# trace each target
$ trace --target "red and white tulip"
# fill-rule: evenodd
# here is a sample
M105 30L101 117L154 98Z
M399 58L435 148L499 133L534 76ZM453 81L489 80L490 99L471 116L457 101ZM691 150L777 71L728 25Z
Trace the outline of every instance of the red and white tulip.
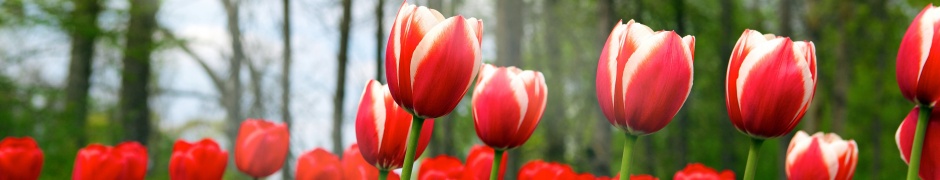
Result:
M356 121L356 136L359 148L363 157L368 163L373 165L382 170L390 170L402 167L406 150L406 143L410 134L411 123L413 123L411 114L403 108L396 104L386 86L381 85L378 81L370 80L367 84L360 101ZM429 142L432 134L434 119L425 119L418 142L418 147L416 152L416 156L420 156Z
M923 141L919 170L919 174L922 179L929 180L940 180L940 108L933 108L926 129L928 129L925 134ZM896 133L896 140L901 156L905 163L909 164L915 131L917 124L919 111L919 107L915 107L906 117L900 125Z
M397 103L418 117L427 118L435 118L443 116L451 112L467 92L482 63L481 46L483 26L482 21L474 18L467 19L459 15L454 17L446 18L436 10L404 3L396 16L388 42L386 52L386 72L391 93Z
M940 8L928 5L913 20L901 42L898 52L896 64L896 75L897 81L902 93L907 99L919 104L927 105L932 108L940 99L940 43L940 27L935 26L940 22Z
M496 67L488 64L484 64L473 93L472 109L475 128L478 136L485 144L496 149L504 150L518 147L527 141L538 124L545 108L547 97L547 88L542 73L535 71L527 70L523 71L515 67Z
M786 172L789 179L819 179L842 180L852 179L858 160L858 146L854 140L843 140L838 134L817 132L811 136L803 131L799 131L794 136L790 143L787 153L786 160Z
M753 30L746 30L736 44L731 56L728 69L726 83L726 104L732 124L739 130L753 137L762 138L770 138L782 136L790 132L799 122L809 106L813 98L816 85L816 61L814 44L808 41L794 42L787 37L781 37L770 34L765 35Z
M635 135L641 135L653 133L665 127L672 119L685 102L691 90L693 73L694 37L690 36L681 37L673 31L654 31L647 26L631 21L626 24L618 23L612 31L602 51L598 66L596 82L597 95L602 111L610 123L617 127Z

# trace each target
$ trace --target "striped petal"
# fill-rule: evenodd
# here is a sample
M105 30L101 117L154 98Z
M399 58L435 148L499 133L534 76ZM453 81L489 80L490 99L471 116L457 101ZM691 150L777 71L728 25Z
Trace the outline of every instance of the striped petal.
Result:
M918 102L921 100L929 100L917 97L921 95L919 82L920 78L924 77L923 72L925 65L927 65L931 50L938 47L933 45L936 36L937 22L940 21L940 10L929 4L913 21L905 34L899 47L896 65L897 80L902 93L905 97L917 103L933 103L931 102Z
M491 65L484 65L480 80L473 93L472 106L475 127L478 136L483 142L492 147L499 149L503 149L511 147L514 133L518 130L528 109L529 97L525 89L525 83L522 79L518 78L515 72L509 68L497 68Z
M396 104L391 95L387 87L374 80L370 80L367 84L359 104L356 120L356 124L357 142L365 160L380 169L391 170L402 166L405 152L405 147L410 131L412 121L412 117L407 111ZM424 123L419 143L418 156L422 153L428 142L433 129L433 119L427 119Z
M933 108L926 129L929 129L925 134L922 149L919 174L920 178L928 180L940 179L940 131L936 131L940 128L940 108ZM909 164L912 146L917 124L919 111L919 107L914 107L903 121L898 128L895 138L901 158L905 163Z
M415 49L410 65L410 81L413 94L421 94L413 97L414 113L419 116L427 118L440 117L449 113L459 102L467 91L473 78L478 71L481 64L480 46L473 28L468 21L461 16L457 16L446 19L428 32ZM407 82L399 82L400 85ZM403 65L399 67L408 67Z
M747 29L742 35L737 42L733 50L730 58L727 72L726 87L726 103L729 114L729 118L734 126L741 130L740 124L743 124L740 109L740 103L737 98L739 93L738 86L738 79L742 63L747 56L751 51L751 50L767 41L763 34L757 31Z
M736 80L737 100L740 106L740 121L731 121L741 130L750 135L764 138L775 137L788 133L800 120L805 109L812 97L815 86L813 75L810 71L810 66L804 58L796 58L797 54L793 49L793 43L787 38L778 38L760 45L747 55L742 63Z
M626 63L623 72L622 92L623 96L623 110L626 123L626 129L633 134L639 135L651 133L659 130L669 123L684 103L691 89L693 70L691 64L692 58L688 48L684 48L682 38L672 31L661 31L644 41Z

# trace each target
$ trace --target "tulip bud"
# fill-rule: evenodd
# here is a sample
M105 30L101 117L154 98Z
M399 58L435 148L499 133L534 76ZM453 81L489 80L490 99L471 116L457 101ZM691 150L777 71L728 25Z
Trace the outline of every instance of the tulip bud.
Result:
M177 140L174 145L169 167L170 175L170 179L175 180L189 180L212 179L222 179L228 162L228 152L220 148L214 140L207 138L195 143L191 143L183 140Z
M927 123L926 131L924 135L919 171L919 176L923 179L927 180L936 179L940 179L940 108L933 108L929 119ZM911 151L920 109L919 107L915 107L906 117L900 125L896 133L895 139L900 152L901 156L905 163L910 164Z
M255 178L266 177L280 170L286 158L289 142L289 133L286 125L282 123L275 123L259 119L247 119L241 125L238 136L236 140L235 153L235 159L237 168L244 173Z
M940 58L940 43L940 29L936 25L940 20L940 8L928 5L915 17L906 32L902 40L897 54L896 69L896 78L902 93L907 99L919 104L927 105L932 108L940 99Z
M673 118L684 103L690 92L692 86L694 42L694 36L681 37L673 31L652 31L648 26L631 21L626 24L617 23L610 35L601 54L598 66L596 82L596 90L601 109L611 124L634 135L643 135L655 132L666 126Z
M689 163L685 168L678 172L676 172L673 178L675 180L735 180L735 174L729 170L725 170L720 173L713 169L709 167L699 163Z
M514 67L495 67L486 63L482 69L476 86L473 92L472 107L475 128L478 136L484 143L493 148L503 150L510 149L520 146L527 141L538 124L546 105L547 89L542 73L535 71L523 71Z
M137 142L127 142L121 143L115 147L106 146L99 144L92 144L80 150L76 158L72 178L73 180L98 179L110 179L143 180L146 175L148 161L147 148Z
M297 163L297 167L296 178L299 180L337 180L342 179L343 172L342 165L339 158L335 155L321 148L317 148L300 156Z
M454 157L445 155L441 155L433 158L426 159L422 162L422 166L419 168L419 174L418 180L451 180L460 179L463 175L466 168L462 165L460 160Z
M5 137L0 143L0 180L34 180L38 178L42 169L43 161L43 153L33 138L29 137L24 137L20 138L14 137Z
M852 179L855 169L858 157L858 150L856 142L852 140L845 141L836 134L832 133L823 134L819 132L810 136L803 131L799 131L794 136L790 143L787 153L786 162L786 170L787 176L791 179L818 179L843 180Z
M399 105L413 114L426 119L441 117L451 112L467 92L482 63L481 46L483 26L482 21L474 18L466 19L462 16L457 16L446 19L436 10L404 3L399 10L391 30L386 51L386 74L391 94Z
M777 137L787 134L798 124L811 102L815 91L816 83L816 65L815 48L812 42L792 42L788 37L777 37L769 34L765 35L753 30L746 30L735 46L730 59L726 82L726 103L731 122L737 129L753 137L760 138L770 138Z
M387 86L384 86L375 80L371 80L367 83L361 99L356 119L356 138L363 157L367 162L379 169L390 170L402 167L406 151L405 146L409 136L412 121L412 117L407 111L396 104L393 100ZM434 119L425 119L418 141L418 148L416 152L416 157L421 155L429 142L432 134Z

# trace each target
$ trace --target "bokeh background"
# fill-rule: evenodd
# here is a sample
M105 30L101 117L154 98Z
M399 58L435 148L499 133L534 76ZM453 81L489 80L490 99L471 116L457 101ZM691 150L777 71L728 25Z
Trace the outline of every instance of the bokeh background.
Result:
M385 41L401 0L0 0L0 136L33 136L47 154L42 179L68 179L77 149L89 143L115 144L127 140L141 141L149 147L151 163L148 179L167 179L167 164L175 139L196 140L206 137L215 138L229 150L241 119L262 118L289 123L291 131L290 171L299 155L314 148L324 148L337 154L355 142L354 124L357 105L367 79L383 79ZM681 35L696 35L694 85L689 99L672 122L660 132L640 138L632 171L666 179L692 161L743 174L749 140L730 125L724 103L724 82L729 54L744 28L815 42L820 77L814 101L797 130L834 132L858 142L860 151L856 179L898 179L907 170L894 141L895 129L914 105L902 98L895 79L895 57L900 40L912 19L930 2L923 0L629 0L416 0L410 2L440 10L446 16L460 15L483 18L485 26L483 47L484 61L502 66L516 66L545 73L550 94L545 114L537 130L523 147L510 151L508 179L514 179L517 169L528 160L540 159L571 164L576 171L610 175L619 170L623 133L611 127L597 106L594 81L598 57L608 34L617 21L633 19L656 30L675 30ZM480 143L473 129L468 94L453 113L437 120L432 141L424 157L446 154L464 159L471 145ZM767 142L762 152L758 173L759 179L785 179L783 159L791 135ZM225 179L248 179L230 165ZM292 179L292 173L279 173L270 179Z

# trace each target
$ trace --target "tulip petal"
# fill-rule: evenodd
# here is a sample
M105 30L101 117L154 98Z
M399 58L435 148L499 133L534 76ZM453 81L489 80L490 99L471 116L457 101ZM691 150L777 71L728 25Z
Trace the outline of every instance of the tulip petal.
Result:
M540 72L526 70L519 74L518 78L522 79L525 83L525 87L528 97L529 102L528 104L524 120L521 122L519 127L513 136L515 140L512 144L520 145L527 141L531 136L531 135L540 121L546 106L547 98L548 93L543 74Z
M814 138L808 143L797 144L793 151L794 155L788 154L787 159L787 174L790 179L832 179L835 175L835 170L829 167L839 167L836 165L830 165L825 160L825 156L820 146L819 140Z
M517 78L517 74L510 69L515 67L505 68L497 68L487 64L483 67L485 74L481 75L481 79L475 89L473 94L472 105L473 117L476 131L479 138L486 144L498 149L504 149L513 146L512 141L515 133L523 123L529 102L524 80Z
M933 108L926 128L930 130L926 132L923 143L920 168L919 173L921 179L940 179L940 154L937 153L940 148L940 143L938 143L938 138L940 138L940 131L933 131L936 129L940 129L940 108ZM909 160L920 109L916 106L907 116L900 125L896 133L895 139L902 159L905 163L910 164Z
M421 94L414 97L415 114L427 118L439 117L448 114L459 102L466 93L473 78L481 65L480 45L474 31L462 16L457 16L446 19L428 32L415 49L410 64L402 64L401 68L410 66L411 73L401 77L410 77L413 94ZM399 82L405 84L410 82Z
M917 103L924 103L932 107L940 100L940 54L933 53L927 57L924 61L921 62L922 68L917 85ZM932 44L930 47L930 52L940 52L940 33L934 33ZM933 29L940 29L940 23L935 22L940 21L940 17L935 17L939 19L934 19L933 24L926 24L929 25L934 25ZM940 16L940 10L936 10L934 14Z
M610 123L615 125L618 124L615 120L620 119L620 114L616 113L614 95L616 91L615 87L618 76L617 75L618 71L617 56L620 50L620 46L625 28L621 21L616 24L609 36L601 53L599 60L596 76L596 94L602 111Z
M750 52L753 49L767 41L767 39L758 31L747 29L742 35L737 42L729 60L726 83L727 84L726 91L726 96L727 108L729 112L729 118L737 129L742 129L744 128L739 126L743 124L743 120L741 116L741 112L740 103L738 97L741 92L739 91L738 86L739 86L738 81L741 66L744 60Z
M902 93L905 97L916 102L918 98L920 86L918 81L923 75L923 70L928 61L930 50L937 47L932 45L936 39L935 30L936 22L940 20L940 10L930 5L925 8L913 21L909 27L903 38L898 51L896 69L897 75L896 77ZM930 103L928 102L917 102L920 103Z
M741 118L748 121L740 121L737 128L749 134L760 137L775 137L789 132L800 120L812 96L815 82L812 78L812 73L809 72L809 65L803 60L794 60L793 43L787 38L778 38L755 48L742 63L737 82L737 101L739 101Z
M656 34L645 41L630 58L623 69L623 110L626 122L626 129L633 134L641 135L657 131L669 123L684 103L690 92L692 83L692 71L690 54L684 52L682 40L674 31L664 31Z

